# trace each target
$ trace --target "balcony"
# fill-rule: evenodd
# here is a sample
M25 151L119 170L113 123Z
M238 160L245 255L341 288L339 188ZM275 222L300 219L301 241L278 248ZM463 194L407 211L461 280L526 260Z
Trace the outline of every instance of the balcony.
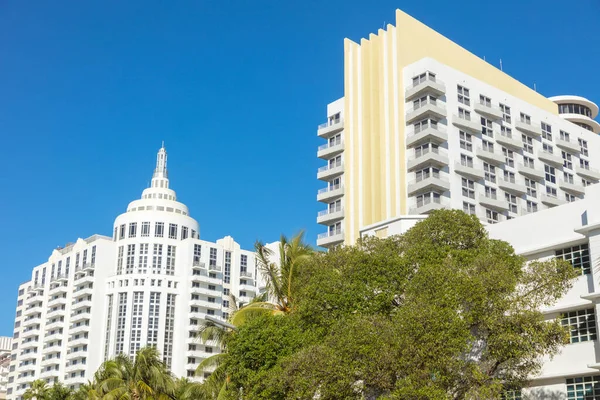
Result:
M440 144L447 142L448 138L448 134L445 127L439 124L429 124L425 127L419 127L412 131L414 132L408 136L406 140L406 146L410 148L424 143L429 142Z
M340 119L333 119L329 121L318 126L317 135L322 138L328 138L338 133L344 128L343 119L339 118Z
M86 299L84 300L78 301L73 303L71 309L71 310L75 311L83 308L87 308L92 306L92 300L88 300Z
M51 358L46 358L42 360L41 365L44 366L59 365L61 361L62 360L58 357L53 357Z
M563 161L562 157L552 153L544 151L539 151L537 155L540 160L549 164L553 165L557 167L561 167L563 165Z
M74 282L77 284L93 283L94 281L94 275L89 274L81 273L75 278Z
M57 297L49 300L47 305L50 307L58 305L66 304L67 300L66 301L66 297Z
M527 193L527 189L523 181L518 178L512 179L498 178L498 187L506 191L520 195Z
M521 150L521 149L523 145L522 140L516 138L512 135L513 134L509 135L505 133L501 132L495 135L496 142L508 148L510 148L514 150Z
M522 163L518 165L518 172L532 179L537 181L541 181L544 180L545 176L544 171L533 168L535 167L526 166Z
M532 136L538 137L542 135L541 125L533 125L524 121L518 120L518 118L515 122L515 128L523 132Z
M26 328L32 325L39 324L41 320L41 318L40 314L36 314L38 315L34 315L24 320L22 324L23 328Z
M49 310L46 316L49 320L50 319L57 316L62 315L65 313L65 308L63 308L59 307L59 308Z
M575 153L579 153L580 152L580 148L579 144L566 139L562 139L559 137L556 138L556 146L564 150Z
M442 176L438 173L433 173L435 174L430 174L424 178L416 179L408 183L408 196L418 193L428 191L446 192L450 187L450 183L448 179Z
M487 195L483 194L478 194L478 202L485 207L491 208L499 211L503 211L508 209L508 202L504 199L498 199L497 194L491 194Z
M51 369L49 370L44 370L40 373L39 377L42 379L54 378L55 377L57 378L59 374L59 370L57 369Z
M193 267L202 268L200 269L205 269L206 267L206 266L205 262L198 260L194 260L193 263Z
M323 247L327 247L336 245L342 243L344 239L343 230L339 229L334 231L329 232L329 231L318 235L317 240L317 246Z
M319 146L317 153L317 157L323 159L328 159L341 153L344 149L344 144L342 140L337 140L334 142L329 142L323 145Z
M412 99L426 93L430 93L435 95L440 96L444 94L446 90L445 85L442 81L440 81L429 75L427 75L426 78L418 83L414 84L405 91L405 97L408 101Z
M73 293L73 299L77 299L83 297L91 296L93 294L93 290L95 289L89 287L85 287L81 289L76 289Z
M582 176L587 179L596 180L594 181L600 180L600 171L597 170L592 168L587 168L579 166L575 166L575 170L578 175Z
M46 336L44 336L44 342L46 343L54 341L52 340L57 340L62 338L64 334L63 332L60 332L57 328L54 333L50 334L46 334ZM46 328L46 332L49 332L48 328L47 330Z
M559 181L559 187L564 190L568 192L574 193L579 195L585 193L585 187L581 184L576 184L573 180L573 182L560 178Z
M435 166L440 168L449 164L448 156L445 154L445 150L441 150L438 148L427 148L425 149L416 149L419 151L415 151L415 155L408 159L407 167L408 171L414 171L415 169L419 169L426 166Z
M453 116L452 123L459 128L469 131L472 133L481 133L482 128L479 121L472 121L469 117L469 119L464 118L454 114Z
M59 274L55 277L51 278L51 282L64 282L68 281L68 277L66 274L62 273L63 274Z
M566 203L566 200L562 200L555 196L550 195L546 193L542 193L541 199L542 203L543 203L551 207L558 206Z
M317 223L324 224L328 225L334 222L336 222L344 218L344 209L340 206L333 208L329 208L325 210L319 211L317 219Z
M78 347L89 343L89 337L80 337L76 339L69 340L68 345L69 348Z
M477 157L486 161L492 164L502 166L505 162L505 157L501 154L497 153L492 150L486 149L480 146L477 149L476 153Z
M20 346L18 347L23 350L24 350L36 347L40 346L39 345L39 341L37 340L32 340L28 341L22 342Z
M253 275L252 272L246 271L241 271L240 273L240 277L243 278L249 279L253 279Z
M442 202L441 198L435 198L427 197L422 201L417 203L416 207L410 208L409 213L410 215L414 215L427 214L435 210L446 208L446 207Z
M70 320L73 324L74 323L90 319L90 312L86 311L83 311L83 312L71 314Z
M85 363L77 362L79 363L74 363L68 364L65 368L65 373L69 373L77 371L85 371L87 366Z
M57 328L63 327L65 323L62 321L58 320L53 322L48 322L45 327L46 331L48 331ZM63 312L66 310L62 310Z
M324 166L318 169L317 179L321 180L325 180L327 181L336 177L343 173L343 163L340 161Z
M322 202L328 202L336 199L344 195L344 188L341 184L337 184L330 187L323 188L318 191L317 197L317 201Z
M474 102L474 110L478 113L486 117L493 119L501 119L503 116L501 109L490 104L484 104L480 102Z
M40 328L37 326L36 326L22 332L21 334L21 338L27 338L37 336L40 334Z
M484 178L484 172L482 168L471 163L462 165L464 164L456 162L454 167L455 173L465 176L469 178L473 178L477 180Z
M409 124L418 120L423 119L427 117L431 117L437 119L441 119L446 117L445 103L439 100L427 99L427 100L419 103L412 108L407 110L406 121Z
M68 287L64 285L60 284L55 284L53 287L52 285L48 293L50 295L55 295L61 293L66 293L68 289Z
M219 265L213 264L209 264L209 271L221 272L222 271L222 267Z

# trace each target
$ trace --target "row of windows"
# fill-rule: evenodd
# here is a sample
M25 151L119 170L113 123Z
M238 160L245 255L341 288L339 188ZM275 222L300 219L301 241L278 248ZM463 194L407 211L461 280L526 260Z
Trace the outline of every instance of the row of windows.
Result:
M58 260L58 262L51 264L50 275L50 279L52 280L59 277L70 277L71 267L71 256L68 256L64 261L64 270L63 267L63 260ZM90 256L88 259L88 249L84 249L82 253L78 252L75 255L74 264L73 266L75 270L78 270L85 265L95 265L96 257L96 245L93 245L89 254ZM43 267L41 270L41 280L40 277L40 269L34 271L34 286L39 284L44 285L46 281L47 271L47 267ZM24 293L21 288L19 295Z
M164 237L166 236L171 239L177 239L184 240L189 237L194 238L199 238L196 231L185 226L182 226L180 231L177 224L169 223L165 233L165 222L154 222L154 232L153 230L154 237ZM115 241L127 238L134 238L138 236L138 222L133 222L128 225L122 224L118 227L114 228L113 240ZM151 222L142 222L139 231L139 237L151 237Z

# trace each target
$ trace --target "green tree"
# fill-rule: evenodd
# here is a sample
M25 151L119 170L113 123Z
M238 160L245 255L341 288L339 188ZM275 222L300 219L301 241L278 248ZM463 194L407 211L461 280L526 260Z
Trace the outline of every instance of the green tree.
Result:
M46 399L49 400L68 400L72 399L72 390L66 387L60 382L55 382L52 387L49 388L48 393Z
M558 321L547 321L538 309L555 303L571 286L576 273L569 263L558 260L526 263L507 243L489 239L486 230L476 218L455 210L443 210L435 212L403 235L386 239L368 238L357 244L307 258L288 288L294 295L290 312L279 317L252 320L240 327L228 344L227 372L231 377L230 392L241 393L245 399L322 399L467 399L498 398L503 386L520 387L540 369L542 356L555 354L569 336Z
M290 239L285 236L281 235L277 251L271 250L263 243L258 240L255 244L256 258L259 270L265 280L268 295L271 301L256 302L247 305L237 312L231 322L237 326L241 326L249 316L267 312L274 314L286 314L292 311L294 300L294 281L298 275L302 265L313 253L312 248L304 242L304 233L301 232Z
M126 355L119 355L114 359L104 362L96 374L96 383L99 388L98 392L105 400L120 399L142 400L149 399L172 399L175 388L173 377L162 361L158 352L154 347L149 346L138 350L134 362Z
M26 390L23 395L23 400L47 400L50 389L44 380L36 380L32 382L31 387Z

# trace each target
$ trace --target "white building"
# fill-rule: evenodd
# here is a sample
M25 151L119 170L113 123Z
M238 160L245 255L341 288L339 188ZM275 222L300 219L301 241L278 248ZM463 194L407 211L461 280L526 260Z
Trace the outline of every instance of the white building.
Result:
M12 344L12 337L0 337L0 399L6 399L8 384L9 370L11 358Z
M30 280L19 286L8 394L8 399L20 399L33 380L42 379L51 382L58 380L73 388L89 380L103 361L120 353L132 355L141 347L148 344L156 346L175 375L192 377L199 361L219 350L215 346L202 344L194 335L199 323L207 315L227 319L229 307L229 294L234 294L240 303L246 303L257 293L255 252L244 250L229 236L212 243L199 239L200 226L190 215L187 206L177 200L176 192L170 189L167 173L167 153L162 147L158 152L156 165L150 187L144 190L140 199L132 201L125 212L115 219L112 238L98 235L76 241L52 252L48 261L34 268Z
M327 121L318 127L317 135L328 142L318 148L317 154L326 164L317 171L317 178L326 184L317 194L317 200L325 205L316 220L326 228L316 243L324 247L354 243L364 229L401 216L426 214L440 208L461 209L489 223L503 221L583 198L585 187L600 180L600 126L595 120L599 109L592 101L576 96L545 97L406 14L397 10L395 26L389 25L357 43L346 39L344 63L344 97L327 106Z

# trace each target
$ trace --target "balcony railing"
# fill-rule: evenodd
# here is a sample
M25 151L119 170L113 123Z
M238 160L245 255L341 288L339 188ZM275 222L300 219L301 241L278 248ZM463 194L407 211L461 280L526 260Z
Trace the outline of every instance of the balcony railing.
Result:
M342 162L341 161L337 161L337 162L321 167L318 170L319 173L324 172L328 170L342 166Z
M333 119L319 125L317 129L321 129L338 124L341 122L342 122L342 118L336 118L338 119Z
M419 158L429 153L441 154L440 153L439 147L428 147L424 148L419 148L415 149L414 156L415 158Z
M320 211L318 214L319 217L334 213L342 211L342 205Z
M435 82L439 83L443 83L442 81L436 80L436 78L434 75L426 74L426 76L417 80L413 80L411 87L413 88L418 86L427 81Z
M318 194L322 194L339 189L342 187L341 184L337 184L332 186L324 188L318 190Z
M430 197L426 197L417 200L417 208L419 208L421 207L432 203L441 204L441 197L434 197L428 196Z
M425 106L430 104L436 106L438 106L438 103L436 99L428 99L424 101L420 101L415 104L413 104L413 107L407 110L407 113L409 113L417 110Z
M318 151L326 150L327 149L331 147L337 146L343 143L342 142L341 138L332 142L329 142L325 144L318 147Z
M342 234L342 229L337 229L335 230L329 231L318 235L318 239L323 239L334 236Z

